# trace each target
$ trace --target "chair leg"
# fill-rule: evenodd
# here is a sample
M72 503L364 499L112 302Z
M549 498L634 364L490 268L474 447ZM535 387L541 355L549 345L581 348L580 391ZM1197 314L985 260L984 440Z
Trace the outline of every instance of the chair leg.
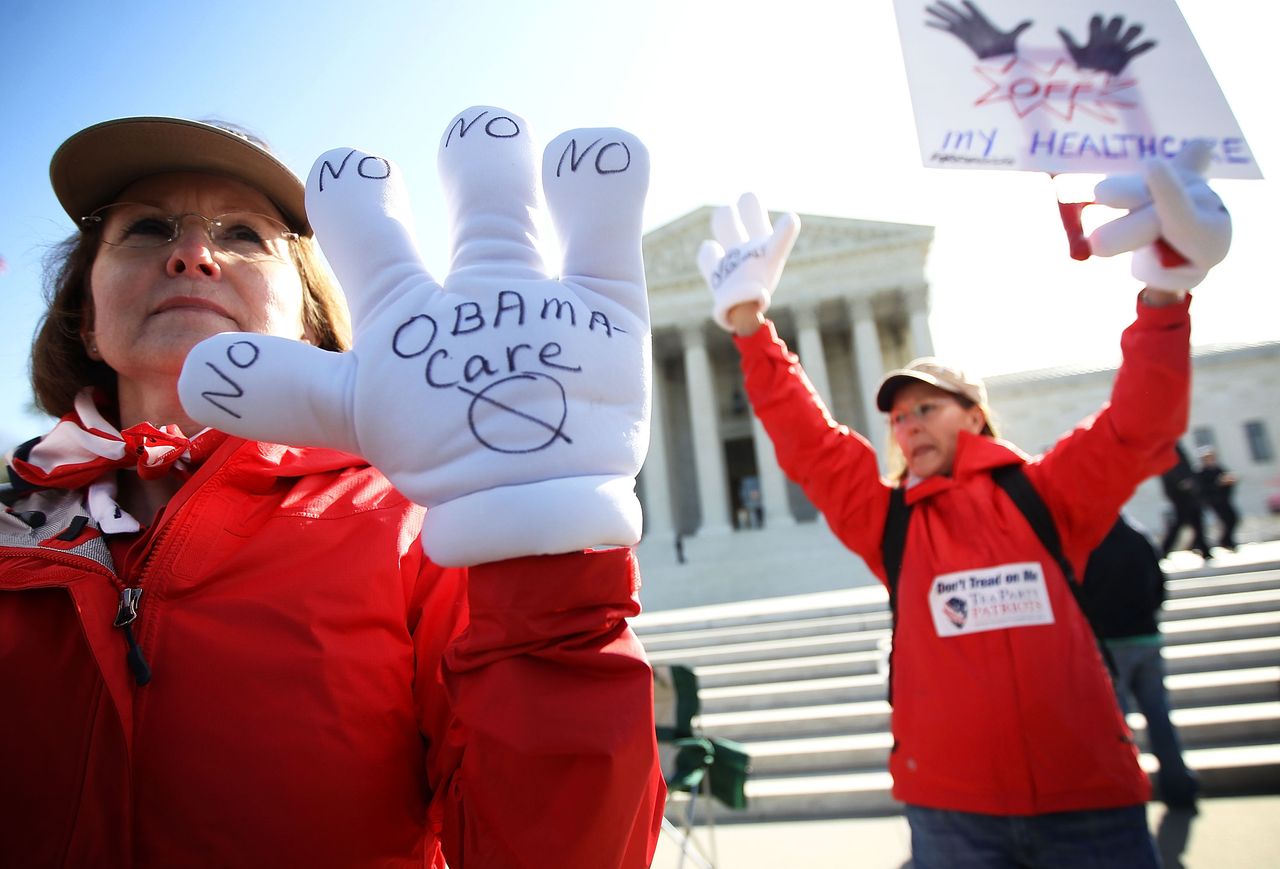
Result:
M684 861L692 845L694 852L700 855L700 850L693 841L692 833L696 809L697 795L696 791L690 791L688 804L686 808L680 861L677 869L683 869Z
M691 837L684 834L664 815L662 823L662 828L681 844L681 852L677 869L682 869L686 856L700 869L715 869L714 865L706 860L696 842Z
M701 784L706 786L706 810L708 837L710 842L711 862L713 865L718 863L718 856L715 833L715 809L710 788L710 776L705 776Z
M679 842L681 850L677 869L682 869L687 858L700 869L715 869L714 858L709 862L705 851L695 835L693 830L696 818L697 802L702 790L702 782L698 787L689 792L689 802L684 814L683 829L678 828L663 814L662 828Z

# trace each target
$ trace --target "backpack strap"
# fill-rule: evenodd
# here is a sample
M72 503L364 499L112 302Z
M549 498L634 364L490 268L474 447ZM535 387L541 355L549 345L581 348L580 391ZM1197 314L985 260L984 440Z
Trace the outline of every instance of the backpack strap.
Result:
M904 552L908 526L913 507L907 506L905 502L905 489L900 486L891 490L888 511L881 544L881 550L891 602L895 601Z
M993 480L1004 490L1027 520L1041 543L1059 566L1076 603L1094 635L1095 641L1110 673L1114 676L1118 674L1117 666L1105 643L1101 640L1084 604L1081 585L1069 560L1065 557L1058 532L1047 507L1027 476L1021 464L1013 464L993 469L992 474Z
M887 700L892 707L893 701L893 663L898 615L898 602L897 593L910 517L914 507L905 504L905 487L899 486L891 490L886 522L881 543L881 553L885 569L891 615L891 643L888 660L887 687Z
M997 468L992 471L993 480L1005 491L1034 530L1038 539L1054 559L1070 583L1075 587L1078 578L1063 552L1059 535L1047 507L1025 473L1021 464L1012 464Z

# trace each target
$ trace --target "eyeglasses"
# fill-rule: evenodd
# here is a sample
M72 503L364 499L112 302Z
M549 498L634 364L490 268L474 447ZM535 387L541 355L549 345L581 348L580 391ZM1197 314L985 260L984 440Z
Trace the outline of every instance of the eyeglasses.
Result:
M195 212L168 214L153 206L136 203L120 202L100 207L81 219L82 229L100 228L104 242L112 246L137 249L160 249L176 241L181 237L186 218L196 218L203 223L206 234L212 244L221 251L243 259L254 260L282 258L286 240L297 240L299 235L277 219L256 212L235 211L209 217Z
M896 428L913 419L921 423L925 423L938 411L955 402L944 400L931 400L921 402L908 409L893 412L888 416L892 427Z

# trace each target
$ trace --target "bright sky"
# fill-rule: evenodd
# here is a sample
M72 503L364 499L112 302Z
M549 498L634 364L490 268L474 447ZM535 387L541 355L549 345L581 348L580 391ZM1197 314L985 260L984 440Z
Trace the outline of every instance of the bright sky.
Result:
M465 0L180 3L8 0L0 8L0 252L9 267L0 277L5 340L0 343L0 449L44 431L47 421L26 413L28 344L42 310L40 264L46 249L73 230L49 189L47 164L58 143L83 126L113 117L152 114L232 120L266 137L287 163L304 176L314 158L331 147L358 146L399 162L410 181L421 248L437 276L447 267L446 231L434 160L439 135L455 113L475 103L506 107L524 116L542 142L575 126L623 126L649 146L653 171L645 225L650 230L703 205L724 203L753 188L771 209L933 225L937 232L927 268L933 295L931 322L937 351L986 375L1055 365L1111 363L1137 287L1124 261L1070 261L1046 177L1030 173L922 169L891 2L706 0ZM1232 253L1196 294L1193 341L1198 345L1280 339L1280 290L1274 256L1280 235L1276 180L1215 182L1236 221ZM1241 0L1180 0L1181 7L1264 173L1280 178L1280 128L1274 60L1280 15L1275 4Z

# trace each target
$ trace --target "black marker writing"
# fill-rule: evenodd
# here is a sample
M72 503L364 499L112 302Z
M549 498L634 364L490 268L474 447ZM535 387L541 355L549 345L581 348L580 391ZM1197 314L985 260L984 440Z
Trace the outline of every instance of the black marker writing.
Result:
M226 351L226 355L229 361L238 368L246 369L256 362L260 354L259 348L251 342L246 340L240 340L229 345Z
M389 162L383 158L369 155L362 158L357 166L358 174L363 178L375 180L380 180L389 177L391 170ZM372 161L374 165L374 169L367 169L366 166ZM376 174L381 168L381 174Z
M572 440L562 431L568 414L564 387L552 376L530 372L522 372L492 383L478 393L460 386L459 390L472 397L468 412L468 425L478 441L491 450L511 454L531 453L547 448L558 439L571 444ZM558 408L558 419L549 421L515 407L513 402L494 395L506 391L528 404L532 392L538 392L536 403L541 409ZM513 427L506 416L513 416L529 424L522 427ZM497 424L497 420L504 420L506 424Z
M401 358L412 358L420 355L430 348L438 331L435 319L425 314L414 316L397 328L392 341L392 351Z
M630 167L631 157L630 151L625 142L614 142L607 143L595 153L594 166L597 174L614 174L626 171ZM561 177L567 156L569 160L569 171L576 173L581 163L602 140L598 138L579 153L577 138L569 141L557 164L556 177ZM622 153L615 153L606 161L605 156L610 150L621 147Z
M383 158L365 154L358 162L356 168L357 173L360 177L372 180L381 180L387 178L391 173L390 162ZM325 178L327 173L335 181L340 178L350 158L357 151L351 150L346 155L339 166L335 169L329 160L325 160L321 167L318 180L318 187L320 192L324 191Z
M514 119L504 115L498 115L491 118L484 126L484 133L493 138L512 138L520 134L520 128ZM486 116L489 112L483 111L468 123L464 116L459 116L450 127L445 142L445 148L450 146L455 130L460 140L465 137L474 124Z
M244 390L239 384L211 362L205 363L226 384L234 391L230 392L202 391L201 397L231 416L240 419L241 415L216 399L237 399L244 396ZM246 369L252 366L260 356L260 349L250 341L242 340L230 344L225 352L228 361L237 368Z
M766 246L763 242L755 245L734 248L727 252L717 265L711 276L712 289L716 289L746 261L764 257Z
M561 341L547 339L544 333L540 340L518 340L530 334L524 330L552 320L562 328L577 329L579 300L544 295L539 306L517 290L501 290L487 303L468 300L453 304L452 317L447 311L409 316L393 332L390 343L393 354L403 359L425 359L421 377L432 390L457 390L470 397L468 421L478 441L486 447L503 453L525 453L546 448L558 441L572 443L563 430L569 408L559 376L582 373L583 365L573 363ZM502 343L479 352L458 353L459 346L436 346L441 334L466 341L494 329L510 335ZM611 339L629 331L613 323L605 312L584 308L582 320L586 331ZM549 407L559 407L559 421L548 421ZM522 423L505 418L514 414Z
M546 320L550 306L555 304L555 319L559 320L566 308L568 311L570 325L576 326L576 314L575 309L571 302L553 298L549 298L544 301L541 313L541 319Z

